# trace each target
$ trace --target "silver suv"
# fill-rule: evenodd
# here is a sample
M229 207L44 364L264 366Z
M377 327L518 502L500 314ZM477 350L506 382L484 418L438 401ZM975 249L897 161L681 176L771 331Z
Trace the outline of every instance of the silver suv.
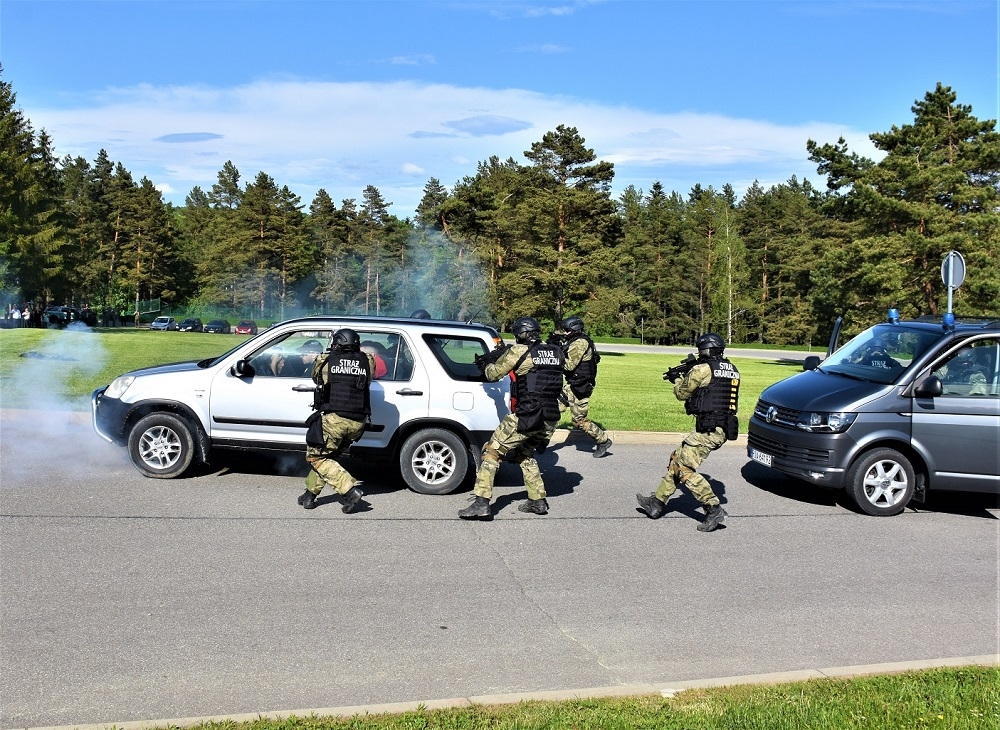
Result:
M351 446L351 455L397 463L403 479L414 492L440 495L454 491L478 463L481 449L509 408L509 380L486 383L473 360L502 342L497 330L483 324L374 317L309 317L279 323L217 358L153 367L126 373L91 395L94 430L105 440L127 448L135 468L150 478L170 478L182 475L195 460L208 464L214 449L258 451L305 451L305 421L312 411L311 363L326 348L332 332L346 326L358 331L363 349L375 355L376 373L371 388L371 420L362 439Z

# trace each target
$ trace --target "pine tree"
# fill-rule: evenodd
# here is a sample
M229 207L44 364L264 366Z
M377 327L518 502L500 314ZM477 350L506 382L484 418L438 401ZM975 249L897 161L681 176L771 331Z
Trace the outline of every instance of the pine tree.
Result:
M828 174L830 189L839 193L827 208L831 214L859 224L860 237L843 267L837 270L843 281L870 308L882 310L895 305L903 316L939 312L947 295L939 275L942 258L951 250L960 250L970 263L967 284L956 299L956 307L965 305L973 313L1000 313L1000 218L997 207L1000 172L1000 136L995 130L996 120L980 121L971 113L971 107L956 103L956 93L940 84L912 107L914 123L870 135L871 141L886 155L878 164L849 153L842 138L836 145L819 145L811 139L806 147L822 173Z

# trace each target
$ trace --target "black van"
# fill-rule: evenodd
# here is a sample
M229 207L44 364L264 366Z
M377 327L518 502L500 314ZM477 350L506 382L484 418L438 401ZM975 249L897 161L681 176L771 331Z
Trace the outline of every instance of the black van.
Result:
M805 371L764 389L749 422L748 455L752 460L806 482L846 490L863 512L873 515L896 515L913 499L922 502L928 489L1000 493L1000 320L944 317L900 321L893 311L889 319L859 334L823 361L807 357Z

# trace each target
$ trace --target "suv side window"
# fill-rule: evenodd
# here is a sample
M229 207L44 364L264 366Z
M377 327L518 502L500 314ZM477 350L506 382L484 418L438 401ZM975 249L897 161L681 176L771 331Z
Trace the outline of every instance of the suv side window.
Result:
M438 361L453 380L482 382L484 378L479 368L475 365L474 358L479 355L487 352L486 344L481 340L471 337L449 336L434 334L424 334L423 338Z
M318 355L326 349L331 332L310 330L294 332L269 342L261 349L252 354L248 359L253 368L255 377L274 377L307 378L311 377L312 365Z
M374 379L385 381L409 381L413 373L414 359L409 348L401 335L397 333L377 332L358 330L362 351L372 354L375 360L375 368Z
M946 360L935 367L934 374L942 381L943 395L963 397L1000 397L1000 340L994 338L979 340L962 346Z

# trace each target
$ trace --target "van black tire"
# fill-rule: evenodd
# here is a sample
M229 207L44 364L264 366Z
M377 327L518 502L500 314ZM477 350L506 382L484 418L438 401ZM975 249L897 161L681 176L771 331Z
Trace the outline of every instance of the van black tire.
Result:
M468 449L464 442L452 432L444 429L431 428L418 431L406 439L400 451L399 464L401 475L410 489L421 494L438 495L449 494L460 486L468 471Z
M909 460L898 451L888 448L879 448L865 454L854 463L848 472L846 488L849 495L864 513L875 516L890 516L899 514L904 510L913 495L915 487L915 472Z
M180 417L167 413L153 413L142 418L130 431L128 442L128 450L133 464L144 475L151 478L173 478L182 475L191 465L194 455L194 438L190 428Z

